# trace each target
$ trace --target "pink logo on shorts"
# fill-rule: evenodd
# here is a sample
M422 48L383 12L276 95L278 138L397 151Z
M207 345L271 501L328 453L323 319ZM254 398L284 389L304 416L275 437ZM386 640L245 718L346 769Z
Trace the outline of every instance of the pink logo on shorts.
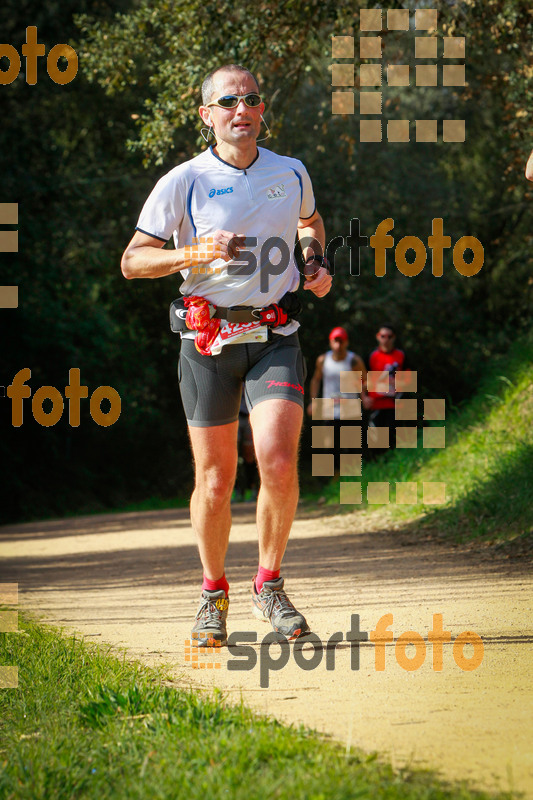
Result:
M288 382L274 381L276 380L268 380L267 383L268 388L272 388L273 386L280 387L288 387L293 388L300 392L304 395L304 388L299 384L296 385Z

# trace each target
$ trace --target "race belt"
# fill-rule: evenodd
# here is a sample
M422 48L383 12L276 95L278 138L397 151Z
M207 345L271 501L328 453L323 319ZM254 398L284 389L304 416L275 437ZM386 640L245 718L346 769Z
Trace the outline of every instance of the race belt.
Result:
M283 310L281 306L277 304L272 304L264 308L257 308L240 306L228 307L217 306L213 318L225 320L231 323L238 323L259 322L264 325L272 326L285 325L289 319L287 312Z
M278 303L274 303L262 308L256 308L249 306L239 306L225 307L208 304L210 319L225 320L230 323L258 323L272 327L282 326L287 324L298 315L301 310L301 304L295 292L287 292ZM184 297L180 297L173 301L170 307L170 325L172 332L179 333L190 330L191 314L189 314L189 325L187 325L187 317L191 299Z

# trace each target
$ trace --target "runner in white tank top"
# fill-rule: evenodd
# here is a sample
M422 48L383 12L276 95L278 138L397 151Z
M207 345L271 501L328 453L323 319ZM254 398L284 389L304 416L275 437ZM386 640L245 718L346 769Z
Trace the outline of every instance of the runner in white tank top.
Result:
M351 371L355 356L352 351L348 350L344 359L335 359L332 349L324 355L324 359L322 373L322 396L325 398L332 398L335 400L334 413L334 419L340 419L340 398L358 398L360 393L355 393L341 392L340 385L340 380L341 372Z
M336 327L331 332L329 338L331 349L317 358L315 370L310 383L311 400L318 397L335 399L334 412L334 419L340 419L340 398L355 399L361 395L357 392L341 392L340 383L341 372L356 371L361 371L362 396L366 395L366 369L363 361L360 356L348 349L348 335L345 329L341 327ZM308 407L308 414L312 415L312 401ZM321 382L323 391L319 394Z

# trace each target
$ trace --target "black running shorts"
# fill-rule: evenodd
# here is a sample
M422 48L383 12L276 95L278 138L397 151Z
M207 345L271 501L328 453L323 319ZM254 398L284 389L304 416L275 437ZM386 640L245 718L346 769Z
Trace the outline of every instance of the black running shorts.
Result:
M306 371L297 332L285 337L274 333L271 340L263 343L236 344L226 345L218 355L210 356L200 354L195 347L193 339L182 338L178 372L180 391L188 425L200 427L216 426L230 423L238 420L243 384L247 405L251 409L264 400L279 398L295 402L303 408Z

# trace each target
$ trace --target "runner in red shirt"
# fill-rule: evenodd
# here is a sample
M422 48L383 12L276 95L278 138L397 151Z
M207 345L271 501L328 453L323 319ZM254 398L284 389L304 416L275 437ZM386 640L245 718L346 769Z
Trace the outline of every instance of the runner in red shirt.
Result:
M385 392L368 392L368 398L364 402L365 408L371 412L369 418L369 425L375 427L389 427L389 448L395 448L395 398L400 395L395 390L395 372L407 369L405 354L402 350L395 348L396 333L393 327L387 324L380 327L376 335L378 348L371 353L368 360L368 371L389 372L389 390Z

